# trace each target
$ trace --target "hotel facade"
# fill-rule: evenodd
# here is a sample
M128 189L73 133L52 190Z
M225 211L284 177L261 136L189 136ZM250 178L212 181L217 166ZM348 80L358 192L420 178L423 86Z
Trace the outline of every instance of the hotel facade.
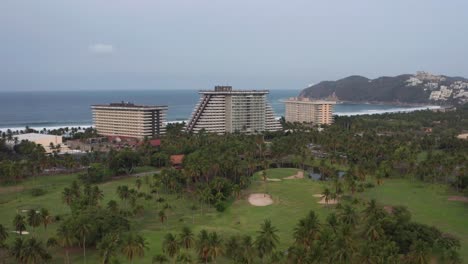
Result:
M333 123L333 112L336 101L320 100L312 100L308 98L290 98L285 101L285 120L292 123L296 122L305 123L309 123L321 125L324 124L329 125Z
M231 86L216 86L214 90L204 90L198 91L201 97L192 114L191 118L186 127L189 132L197 133L203 129L208 132L220 134L237 132L246 133L257 133L267 131L277 131L281 129L280 123L276 119L272 108L267 101L268 90L233 90Z
M156 138L165 133L166 114L168 107L166 106L149 106L137 105L126 102L122 102L120 103L113 103L106 105L93 105L91 106L93 113L93 122L98 134L105 136L118 136L142 139L146 137L151 138Z

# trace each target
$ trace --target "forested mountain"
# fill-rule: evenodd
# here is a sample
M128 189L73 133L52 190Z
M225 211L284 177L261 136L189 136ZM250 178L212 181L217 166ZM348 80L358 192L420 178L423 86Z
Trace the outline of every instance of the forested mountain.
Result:
M340 101L360 102L408 103L409 104L421 103L450 104L462 104L468 101L468 79L457 77L450 77L439 75L435 75L424 72L419 72L416 74L405 74L393 77L380 77L372 80L362 76L351 76L335 81L324 81L303 90L300 94L301 97L318 98L325 98L335 95Z

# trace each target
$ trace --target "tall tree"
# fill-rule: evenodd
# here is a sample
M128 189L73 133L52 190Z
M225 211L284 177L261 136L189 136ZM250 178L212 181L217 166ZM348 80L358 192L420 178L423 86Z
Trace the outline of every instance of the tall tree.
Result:
M179 235L179 239L180 243L184 246L185 249L189 249L193 246L194 240L194 235L190 228L188 227L183 227L182 231Z
M33 230L41 224L41 219L42 221L40 214L34 209L30 209L28 212L27 217L27 221L29 225L33 228Z
M22 232L26 230L26 224L25 217L19 214L17 214L14 219L13 221L13 225L15 229L19 234L20 235L22 235Z
M176 238L172 233L169 233L165 235L163 242L163 252L169 255L169 257L174 258L178 253L180 249L179 244L179 243Z
M277 234L278 229L272 225L270 220L267 219L261 224L260 231L257 232L258 234L255 241L255 245L257 249L260 258L264 261L265 257L270 256L273 251L276 247L279 242L279 238Z
M126 235L123 240L122 243L122 253L128 258L132 264L135 257L143 257L145 249L147 249L147 244L144 238L141 236L137 234L129 233L131 234Z

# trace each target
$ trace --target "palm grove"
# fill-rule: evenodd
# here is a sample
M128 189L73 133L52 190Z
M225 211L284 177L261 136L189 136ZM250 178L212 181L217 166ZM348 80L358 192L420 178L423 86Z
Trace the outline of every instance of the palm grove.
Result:
M169 194L197 202L192 207L203 215L208 208L223 212L234 200L239 199L249 186L255 172L274 167L295 167L307 170L315 166L321 173L322 180L329 180L331 186L323 190L324 199L339 199L340 203L334 207L328 206L330 211L324 222L312 211L299 220L293 233L294 243L290 245L281 244L278 236L281 226L274 226L274 219L264 219L255 235L240 234L232 235L205 230L195 233L188 226L178 230L168 230L159 253L152 258L154 263L176 262L181 263L203 262L266 263L428 263L437 259L442 263L461 263L457 251L461 245L455 236L441 232L436 228L412 222L410 213L405 207L394 207L391 211L385 210L375 202L361 200L354 194L384 183L386 178L405 177L413 180L447 184L460 193L468 191L467 157L468 143L454 137L468 126L467 107L448 113L435 113L424 111L407 114L386 114L377 116L337 117L335 124L320 132L300 124L283 124L287 132L252 135L233 134L221 136L204 133L194 135L183 132L180 125L170 125L160 148L154 148L147 142L134 149L112 150L107 153L92 152L79 158L68 155L45 155L42 148L29 142L22 142L11 149L6 146L6 139L0 140L0 175L2 184L17 185L27 177L38 177L44 170L58 165L88 168L69 186L63 189L60 199L69 207L69 214L55 216L52 208L38 208L18 212L10 226L0 226L1 251L3 255L20 263L42 263L53 259L51 252L63 251L67 263L72 249L80 248L83 261L87 262L87 250L98 251L102 263L111 263L126 258L130 263L143 256L150 246L136 224L140 216L148 209L144 205L149 201L157 205L158 220L163 227L174 209L170 200L166 200ZM112 180L115 175L131 175L137 166L151 166L162 168L160 173L135 179L134 185L120 185L115 190L115 198L103 204L104 194L97 184ZM170 169L169 156L176 154L185 154L183 170ZM50 224L57 230L45 239L35 235L37 228L47 229ZM338 173L338 169L347 171L342 178ZM42 193L38 186L36 196Z

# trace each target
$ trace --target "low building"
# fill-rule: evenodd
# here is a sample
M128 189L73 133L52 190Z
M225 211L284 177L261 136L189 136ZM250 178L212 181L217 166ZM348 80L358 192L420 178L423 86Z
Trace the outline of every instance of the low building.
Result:
M124 102L119 103L112 103L108 105L93 105L91 106L93 113L93 122L98 134L106 136L131 137L133 138L142 139L146 137L151 138L156 138L165 133L165 127L167 106L152 106L136 105L132 103Z
M464 133L457 135L458 140L459 139L468 140L468 133Z
M328 125L333 123L333 112L336 101L324 100L312 100L308 98L293 98L289 98L289 99L285 101L285 120L292 123L296 122L305 123L319 124L320 125L324 124Z
M220 134L237 132L250 134L268 131L277 131L281 129L279 121L275 119L274 112L267 99L268 90L233 90L231 86L215 86L215 90L203 90L198 92L201 96L199 103L195 107L192 116L187 125L187 131L197 133L201 130L208 132Z
M185 155L181 154L177 155L171 155L170 158L171 165L176 169L182 169L183 162Z
M40 145L45 149L46 153L51 153L55 151L59 151L61 148L65 148L67 147L63 146L62 136L34 133L25 133L27 134L22 134L14 135L15 141L11 142L14 146L15 142L18 143L22 141L28 141Z

